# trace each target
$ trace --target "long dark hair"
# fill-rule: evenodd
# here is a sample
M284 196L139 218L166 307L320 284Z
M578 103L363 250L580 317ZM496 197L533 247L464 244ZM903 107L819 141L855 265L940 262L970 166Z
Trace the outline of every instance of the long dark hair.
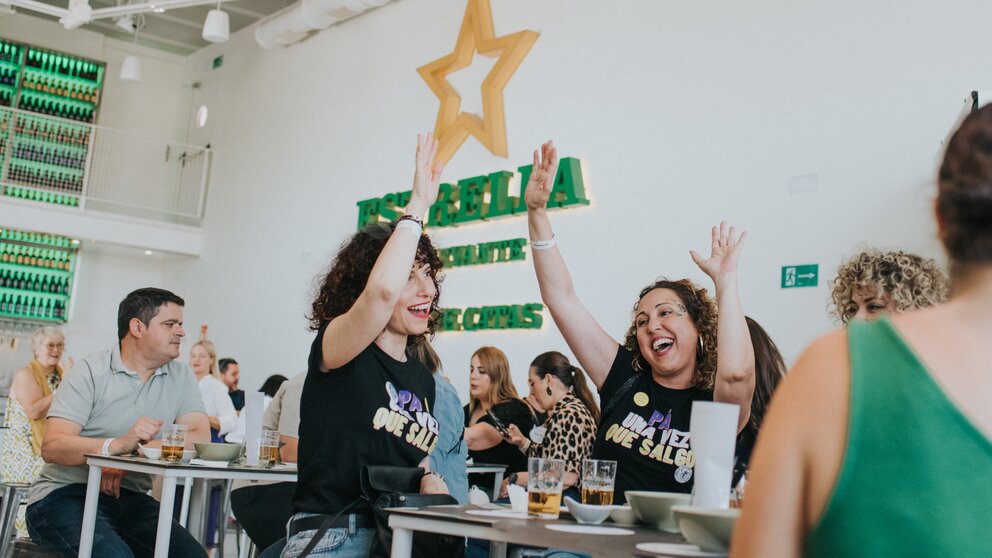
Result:
M311 330L316 330L323 324L348 311L364 290L373 266L395 228L396 223L376 223L363 228L343 243L331 265L329 271L324 275L308 316ZM409 336L407 343L411 345L418 343L420 338L428 339L433 336L436 320L440 314L438 307L442 277L440 273L443 264L434 245L426 234L421 234L418 244L416 262L430 266L430 275L437 292L431 303L427 329L422 336Z
M774 342L762 326L750 317L746 317L755 358L755 386L752 398L750 417L748 425L756 433L759 429L772 398L774 392L786 373L786 366L783 358Z
M589 410L595 423L599 424L600 416L600 410L587 383L585 375L581 369L572 365L566 356L558 352L550 351L541 354L534 359L531 365L535 375L542 379L548 375L552 375L562 382Z

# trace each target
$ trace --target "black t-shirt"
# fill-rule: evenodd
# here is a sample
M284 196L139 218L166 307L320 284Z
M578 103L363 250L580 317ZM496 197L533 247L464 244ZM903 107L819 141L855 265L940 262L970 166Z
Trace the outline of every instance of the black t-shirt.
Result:
M389 465L415 467L433 450L437 439L438 423L432 414L435 397L435 385L432 376L420 362L410 357L406 362L396 361L373 343L342 367L325 373L320 371L322 356L322 339L327 327L326 323L319 328L311 349L308 369L300 404L298 463L298 481L293 503L296 512L333 514L360 496L360 468L365 465Z
M525 472L527 468L527 456L515 445L503 440L497 445L491 448L483 450L470 450L469 455L476 464L502 464L507 466L507 473L518 472ZM518 400L512 400L491 406L491 410L505 427L515 424L526 437L534 426L534 418L529 406L525 402ZM484 414L477 422L495 426L488 414ZM471 415L467 404L464 408L465 414L465 427L469 426Z
M667 388L654 382L650 374L637 372L632 367L633 354L621 345L600 392L600 400L604 406L631 377L638 376L633 384L618 400L614 408L601 419L592 458L618 461L615 489L615 501L624 502L624 490L647 490L688 493L692 490L694 457L689 445L690 436L689 429L692 402L698 400L712 401L713 391L693 388L680 390Z

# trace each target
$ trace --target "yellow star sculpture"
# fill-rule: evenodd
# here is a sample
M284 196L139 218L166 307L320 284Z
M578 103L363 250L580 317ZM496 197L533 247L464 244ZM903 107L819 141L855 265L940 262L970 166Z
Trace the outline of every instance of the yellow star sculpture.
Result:
M469 0L453 52L419 68L418 72L441 102L433 134L439 140L438 161L446 164L470 134L497 156L507 157L507 145L502 91L540 34L526 30L499 37L495 36L489 0ZM481 55L498 59L482 83L482 118L474 114L461 112L461 98L445 77L470 65L476 52Z

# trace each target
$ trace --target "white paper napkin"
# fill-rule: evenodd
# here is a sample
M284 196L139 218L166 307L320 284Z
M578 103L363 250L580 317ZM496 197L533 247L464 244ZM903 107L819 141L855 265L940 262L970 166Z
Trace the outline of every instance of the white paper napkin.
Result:
M693 401L690 422L690 446L695 458L693 506L724 509L728 507L729 503L739 410L739 405L702 401Z
M192 459L189 463L192 465L197 465L215 467L228 467L229 463L228 461L217 461L201 459Z
M510 484L508 487L508 491L511 504L511 509L515 512L522 512L526 513L528 508L528 498L526 489L516 484Z

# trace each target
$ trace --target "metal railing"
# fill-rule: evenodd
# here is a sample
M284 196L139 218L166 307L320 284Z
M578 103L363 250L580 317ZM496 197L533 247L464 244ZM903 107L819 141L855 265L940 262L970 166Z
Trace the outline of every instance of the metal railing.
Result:
M51 204L77 211L95 210L160 221L198 225L203 215L211 156L210 148L144 136L121 130L0 106L0 200L14 200L27 203Z

